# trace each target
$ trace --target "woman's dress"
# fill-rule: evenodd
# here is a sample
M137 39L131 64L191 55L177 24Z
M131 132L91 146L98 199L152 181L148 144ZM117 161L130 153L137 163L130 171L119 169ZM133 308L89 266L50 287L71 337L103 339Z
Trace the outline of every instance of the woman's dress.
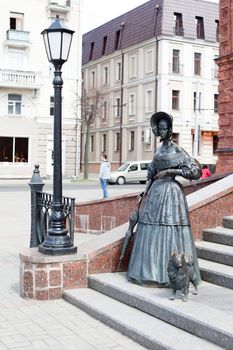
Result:
M201 171L200 165L193 159L181 148L171 141L166 147L163 143L156 152L153 160L148 170L148 176L152 183L147 193L143 198L139 212L139 218L127 274L128 280L141 284L155 282L162 284L169 283L167 268L169 260L174 252L187 254L193 256L194 260L194 278L197 285L200 280L200 275L194 242L190 226L186 199L181 186L179 182L175 180L175 176L170 175L159 179L152 180L157 173L166 169L180 169L184 178L191 179L199 179Z

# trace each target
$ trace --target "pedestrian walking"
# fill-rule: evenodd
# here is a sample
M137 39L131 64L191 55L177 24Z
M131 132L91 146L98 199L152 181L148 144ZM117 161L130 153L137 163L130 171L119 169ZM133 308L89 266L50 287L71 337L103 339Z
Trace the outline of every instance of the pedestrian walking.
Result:
M103 198L108 198L108 194L107 189L108 181L110 178L110 173L111 169L110 168L110 164L108 161L108 159L107 154L103 153L101 156L100 174L99 175L100 182L103 193Z

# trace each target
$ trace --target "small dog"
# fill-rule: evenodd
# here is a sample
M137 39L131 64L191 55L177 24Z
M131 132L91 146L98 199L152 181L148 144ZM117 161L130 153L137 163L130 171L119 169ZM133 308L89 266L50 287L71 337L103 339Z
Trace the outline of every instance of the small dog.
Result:
M197 295L198 293L197 285L195 284L194 273L194 261L192 256L188 256L184 254L179 254L174 252L169 261L167 270L170 282L172 289L172 294L169 299L174 301L176 294L177 289L183 291L183 301L185 302L188 300L189 286L190 281L194 286L195 290L193 294Z

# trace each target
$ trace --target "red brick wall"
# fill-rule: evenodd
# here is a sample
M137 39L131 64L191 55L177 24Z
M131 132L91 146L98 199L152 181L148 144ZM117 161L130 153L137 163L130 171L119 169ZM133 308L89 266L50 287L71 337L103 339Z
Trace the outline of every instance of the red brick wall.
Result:
M219 66L219 102L218 106L219 112L219 135L218 156L218 160L216 170L217 173L226 172L233 172L233 129L232 125L233 121L233 9L233 0L220 0L219 4L220 12L219 24L220 26L220 54L217 62Z

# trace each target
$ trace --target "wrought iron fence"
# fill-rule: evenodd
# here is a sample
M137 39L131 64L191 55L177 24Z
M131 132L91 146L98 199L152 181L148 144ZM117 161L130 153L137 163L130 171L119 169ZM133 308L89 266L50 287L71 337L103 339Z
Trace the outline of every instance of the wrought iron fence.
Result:
M39 243L42 244L47 234L47 232L50 226L51 213L52 209L53 201L53 195L45 192L37 192L37 218L36 231ZM74 239L74 220L75 198L63 197L63 203L64 209L63 209L65 224L72 243L73 245Z
M51 215L53 202L53 195L42 191L44 184L40 176L39 165L36 165L33 174L31 181L29 184L31 188L31 230L30 247L36 247L42 243L47 235L48 230L50 226ZM64 217L66 228L70 237L72 244L74 243L74 232L75 210L75 198L63 197L63 209Z

